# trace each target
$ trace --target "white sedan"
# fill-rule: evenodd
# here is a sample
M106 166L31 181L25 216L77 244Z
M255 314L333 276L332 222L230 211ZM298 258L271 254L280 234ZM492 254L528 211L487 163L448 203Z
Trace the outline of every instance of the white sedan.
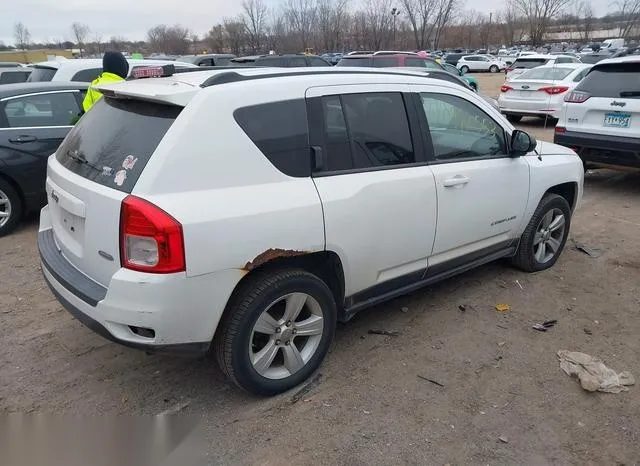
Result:
M574 89L589 71L593 65L567 63L560 65L546 65L529 70L505 83L501 88L501 93L498 99L500 110L510 122L515 123L519 122L523 116L537 116L555 121L559 118L565 95Z
M486 71L496 73L506 69L507 65L503 60L493 57L485 55L472 55L468 56L464 56L458 61L457 65L458 69L464 73L471 71Z

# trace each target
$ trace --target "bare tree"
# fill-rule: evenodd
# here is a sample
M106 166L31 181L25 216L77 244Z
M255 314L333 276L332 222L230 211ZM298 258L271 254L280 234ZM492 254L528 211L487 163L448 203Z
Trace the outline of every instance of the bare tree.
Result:
M435 25L435 20L437 13L437 8L438 0L402 0L402 5L406 13L413 32L416 48L422 50L428 48Z
M262 43L265 33L267 18L267 8L263 0L246 0L242 3L243 13L241 17L248 36L249 44L254 54L258 52L262 47Z
M223 25L219 24L212 27L209 31L206 38L208 45L212 52L220 53L225 51L226 43L226 39L225 30Z
M513 45L514 43L522 41L524 32L524 21L518 8L512 2L506 4L506 9L499 13L496 20L503 41L505 45Z
M296 35L301 46L302 52L310 46L316 20L317 10L317 6L314 0L288 0L285 9L286 15L291 32Z
M245 49L246 43L246 34L244 25L240 18L225 18L223 21L224 28L228 43L232 53L239 55Z
M508 0L512 6L518 10L523 15L526 20L529 34L529 39L534 46L541 45L545 34L552 19L558 17L573 0Z
M85 24L77 22L74 22L71 26L72 36L79 49L81 58L83 56L86 40L90 32L90 28Z
M125 50L127 39L121 36L112 36L109 41L110 46L113 50L118 51L123 51Z
M630 37L635 29L640 26L640 0L616 0L615 5L619 9L620 23L620 36L624 38Z
M585 41L590 40L595 25L596 19L592 5L591 0L582 0L577 3L576 8L578 19L578 31L581 39Z
M392 33L391 29L393 20L391 13L391 0L367 0L364 6L364 13L366 32L368 38L367 42L370 47L375 50L379 50L385 48L390 42Z
M435 24L434 30L433 47L438 48L446 30L451 24L452 20L461 8L464 0L437 0L436 7L438 11L434 20Z
M147 33L147 37L150 47L155 51L159 51L166 54L183 55L189 53L190 43L190 30L178 25L171 26L163 25L159 25L150 29Z
M317 18L316 25L321 48L326 51L333 51L341 49L343 44L346 32L348 28L347 19L348 15L347 6L347 0L317 0Z
M103 46L103 36L100 32L95 32L93 37L95 49L94 53L101 54L103 51L102 44Z
M24 51L28 49L31 42L31 35L27 27L21 22L17 22L14 26L14 36L16 49L17 48Z

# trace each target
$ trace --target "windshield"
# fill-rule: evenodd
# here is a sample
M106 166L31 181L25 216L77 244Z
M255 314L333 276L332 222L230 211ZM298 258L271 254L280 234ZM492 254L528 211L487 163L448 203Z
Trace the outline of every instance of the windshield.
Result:
M52 81L55 74L56 74L57 70L56 68L47 67L41 66L36 66L32 68L32 71L27 80L27 82L45 82Z
M569 68L543 67L539 67L525 72L516 79L521 80L551 80L555 81L558 80L562 80L574 71L573 69Z
M125 192L130 193L156 148L181 111L181 107L125 99L121 100L106 97L99 100L90 111L86 113L68 135L56 153L57 160L69 170L83 177L105 186Z

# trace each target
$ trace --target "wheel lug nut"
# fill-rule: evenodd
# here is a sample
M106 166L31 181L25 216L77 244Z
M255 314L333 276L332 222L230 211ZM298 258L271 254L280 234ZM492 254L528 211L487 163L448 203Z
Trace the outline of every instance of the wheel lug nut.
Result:
M285 345L289 346L290 345L290 341L289 340L285 342Z
M290 327L291 325L291 321L287 321L286 324L287 327Z
M276 340L275 344L279 346L281 345L281 340Z
M280 327L276 327L275 332L277 333L281 333L281 331Z
M297 334L297 330L295 328L293 329L292 330L292 334Z

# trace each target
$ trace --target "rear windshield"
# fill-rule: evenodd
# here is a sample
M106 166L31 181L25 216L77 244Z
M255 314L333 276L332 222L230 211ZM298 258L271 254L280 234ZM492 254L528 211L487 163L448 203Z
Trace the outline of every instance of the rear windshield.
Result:
M33 67L32 72L27 80L29 82L44 82L51 81L58 70L56 68L44 67Z
M336 66L343 67L366 67L371 66L371 61L372 61L371 57L359 57L355 58L344 58L340 60Z
M518 58L513 64L513 68L527 69L531 69L545 64L550 60L541 58Z
M130 100L121 100L109 98L102 98L80 120L64 141L56 153L57 160L69 170L85 178L120 191L130 193L154 151L182 109L181 107Z
M640 68L637 63L623 63L596 67L589 73L575 90L586 92L596 97L615 98L631 98L640 99Z
M528 79L535 80L562 80L574 71L574 69L567 68L545 67L539 67L526 72L521 75L516 79L520 80L524 80Z

